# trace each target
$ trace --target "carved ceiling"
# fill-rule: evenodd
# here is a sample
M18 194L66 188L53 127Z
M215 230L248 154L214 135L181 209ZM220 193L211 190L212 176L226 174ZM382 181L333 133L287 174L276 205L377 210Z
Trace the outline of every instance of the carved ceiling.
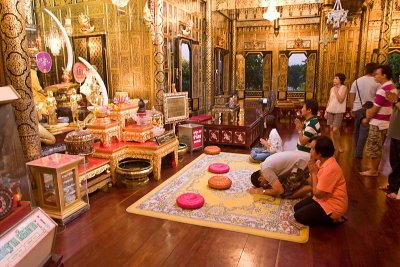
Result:
M255 8L261 7L260 6L263 1L267 7L270 0L213 0L213 10L223 11L232 10ZM278 6L302 5L303 4L321 4L325 2L332 2L334 5L335 0L328 1L326 0L276 0ZM342 6L345 10L349 10L350 15L351 14L359 11L362 5L366 1L372 1L370 0L341 0Z

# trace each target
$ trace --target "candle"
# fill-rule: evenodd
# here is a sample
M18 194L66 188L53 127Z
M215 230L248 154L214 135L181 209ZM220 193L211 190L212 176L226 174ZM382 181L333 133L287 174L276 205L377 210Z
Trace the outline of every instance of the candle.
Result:
M15 199L17 203L17 207L20 207L21 205L21 195L22 194L18 193L15 195Z

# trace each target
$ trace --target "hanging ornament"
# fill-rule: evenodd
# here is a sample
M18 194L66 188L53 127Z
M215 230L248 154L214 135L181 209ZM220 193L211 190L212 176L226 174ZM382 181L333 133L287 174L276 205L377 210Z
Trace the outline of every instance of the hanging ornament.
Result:
M336 0L335 4L332 10L328 12L327 19L326 23L328 27L332 27L335 30L339 29L343 24L347 23L347 18L348 10L344 10L342 7L341 2L340 0Z

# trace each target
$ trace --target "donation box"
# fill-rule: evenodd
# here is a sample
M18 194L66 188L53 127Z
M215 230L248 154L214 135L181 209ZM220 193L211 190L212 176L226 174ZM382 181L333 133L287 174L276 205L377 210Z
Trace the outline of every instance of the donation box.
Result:
M204 138L203 125L202 125L190 123L188 124L179 125L178 132L179 130L179 142L186 144L191 152L194 150L203 148Z
M58 153L26 163L32 183L32 187L38 206L42 208L48 215L63 225L76 217L88 208L88 203L82 200L80 184L78 173L78 164L83 160L82 156L62 154L56 154Z

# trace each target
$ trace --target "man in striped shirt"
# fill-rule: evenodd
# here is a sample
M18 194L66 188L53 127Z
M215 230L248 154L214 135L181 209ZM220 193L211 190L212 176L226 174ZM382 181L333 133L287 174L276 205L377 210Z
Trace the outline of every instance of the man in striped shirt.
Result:
M297 150L304 151L310 153L311 148L309 142L312 137L320 135L320 125L317 116L318 108L318 104L316 100L306 100L301 110L301 114L306 120L302 123L297 117L294 122L297 131L299 136L297 146Z
M379 176L378 169L382 154L382 149L387 133L389 127L392 110L392 103L386 98L386 92L392 92L397 94L396 88L392 81L392 71L389 65L381 65L377 67L374 75L376 82L380 83L381 87L377 90L374 101L373 107L367 110L366 118L369 122L370 126L365 149L365 154L369 161L369 169L360 173L361 175L368 176Z

